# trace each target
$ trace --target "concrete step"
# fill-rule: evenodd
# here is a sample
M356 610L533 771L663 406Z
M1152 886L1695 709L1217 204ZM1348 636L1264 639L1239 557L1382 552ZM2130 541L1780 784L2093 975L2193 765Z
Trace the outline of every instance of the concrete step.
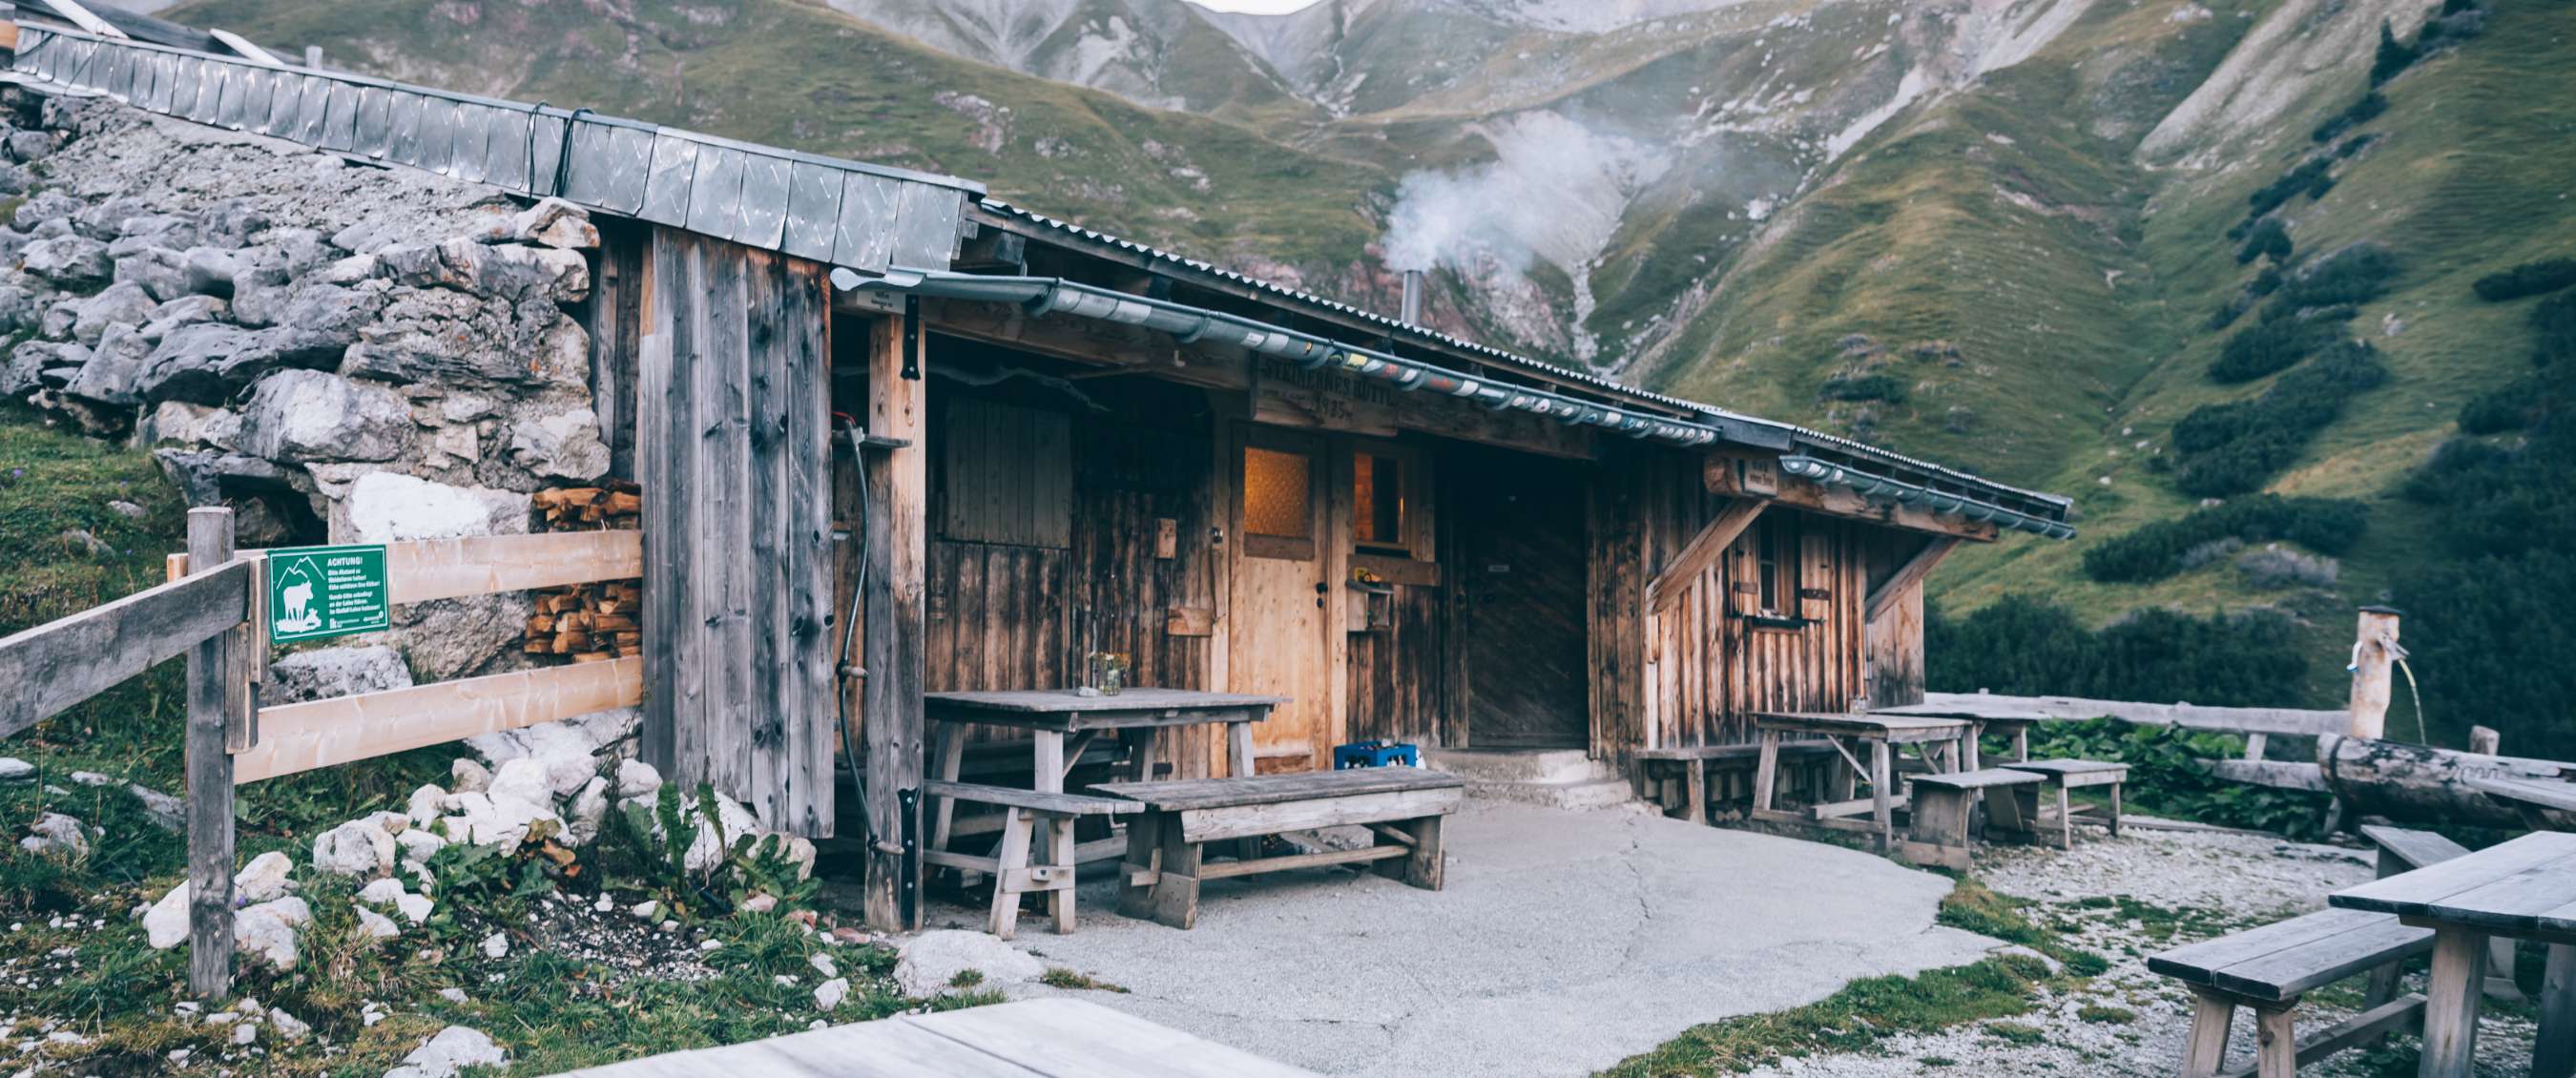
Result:
M1426 765L1477 782L1570 783L1615 776L1615 770L1578 749L1541 750L1430 749L1425 752Z
M1425 753L1427 766L1466 778L1468 794L1472 797L1572 809L1598 809L1625 803L1633 799L1632 786L1607 763L1590 759L1580 750L1440 750Z

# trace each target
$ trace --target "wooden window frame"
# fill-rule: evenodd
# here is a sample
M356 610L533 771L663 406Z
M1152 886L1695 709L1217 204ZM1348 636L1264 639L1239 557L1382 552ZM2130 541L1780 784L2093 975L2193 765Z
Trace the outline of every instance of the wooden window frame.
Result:
M1770 512L1755 521L1746 537L1749 547L1744 563L1753 578L1751 583L1755 596L1751 611L1743 615L1756 630L1795 631L1814 623L1803 615L1805 540L1809 523L1788 512Z
M1322 555L1319 535L1331 526L1326 510L1332 459L1324 439L1319 436L1252 426L1241 427L1233 441L1230 516L1242 556L1314 562ZM1246 527L1246 495L1243 479L1250 448L1303 456L1307 459L1309 534L1304 538L1256 534Z
M1351 567L1366 569L1390 584L1433 586L1441 581L1437 555L1433 465L1429 454L1420 447L1382 439L1350 438L1337 451L1336 487L1348 493L1351 518L1346 529ZM1357 460L1364 454L1396 461L1405 508L1400 541L1363 544L1358 537L1357 516L1364 509L1356 503Z

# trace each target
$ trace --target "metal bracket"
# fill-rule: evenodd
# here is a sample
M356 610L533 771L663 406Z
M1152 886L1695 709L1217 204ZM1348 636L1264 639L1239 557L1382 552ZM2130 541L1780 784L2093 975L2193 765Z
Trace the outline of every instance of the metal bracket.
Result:
M907 929L919 925L920 852L919 839L920 791L916 788L905 788L898 791L899 815L903 853L898 899L902 923Z
M919 364L920 320L920 301L918 296L908 294L905 299L901 340L902 358L901 377L906 380L919 381L922 376Z

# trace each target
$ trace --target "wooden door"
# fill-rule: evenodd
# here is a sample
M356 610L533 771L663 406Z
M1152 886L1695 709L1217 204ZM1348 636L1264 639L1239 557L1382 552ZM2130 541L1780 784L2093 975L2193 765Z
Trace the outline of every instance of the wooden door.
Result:
M1245 426L1233 438L1233 530L1236 536L1228 637L1230 691L1281 696L1291 700L1254 727L1255 759L1261 772L1308 770L1330 756L1333 699L1327 598L1331 593L1325 454L1321 437Z
M1456 618L1468 746L1487 749L1585 748L1590 740L1585 589L1587 565L1583 477L1573 464L1537 458L1478 454L1449 469L1458 553L1452 577L1461 583Z

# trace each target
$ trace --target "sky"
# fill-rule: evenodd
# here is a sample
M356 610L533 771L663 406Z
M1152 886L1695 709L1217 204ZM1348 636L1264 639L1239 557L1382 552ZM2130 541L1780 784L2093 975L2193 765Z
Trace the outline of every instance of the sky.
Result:
M1318 0L1191 0L1201 6L1221 11L1246 12L1261 14L1278 14L1296 11L1312 5Z

